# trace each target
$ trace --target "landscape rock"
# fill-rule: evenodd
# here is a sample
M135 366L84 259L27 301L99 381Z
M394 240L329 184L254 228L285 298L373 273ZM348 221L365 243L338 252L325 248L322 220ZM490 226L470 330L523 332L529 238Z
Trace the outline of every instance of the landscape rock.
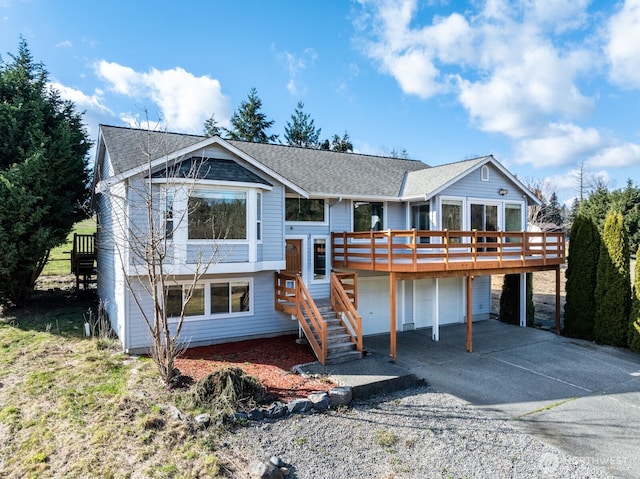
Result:
M259 408L253 408L247 413L248 417L249 420L254 421L262 421L264 418L264 414L265 416L264 410L263 410Z
M280 418L286 415L287 411L287 407L283 402L276 401L270 405L268 409L265 411L264 416L265 418L274 419Z
M184 422L188 421L190 418L190 416L186 414L181 411L176 407L172 405L169 408L169 415L172 419L177 420Z
M265 462L261 460L254 460L249 467L249 476L253 479L283 479L284 476L278 467L268 462Z
M242 411L236 411L234 415L234 420L240 422L249 420L248 419L248 414Z
M287 408L289 412L293 414L300 413L306 413L312 410L314 404L310 400L306 399L297 399L288 403Z
M280 468L284 466L285 466L285 464L279 456L272 456L269 461L269 462L275 466Z
M322 411L327 410L330 406L330 398L329 393L324 391L320 392L315 392L309 395L308 398L313 404L313 408L318 411Z
M211 421L211 417L210 414L204 413L203 413L194 417L194 421L198 428L204 429L206 428L210 425Z
M332 388L329 392L331 408L332 407L344 405L348 405L352 401L353 395L351 386L340 386Z

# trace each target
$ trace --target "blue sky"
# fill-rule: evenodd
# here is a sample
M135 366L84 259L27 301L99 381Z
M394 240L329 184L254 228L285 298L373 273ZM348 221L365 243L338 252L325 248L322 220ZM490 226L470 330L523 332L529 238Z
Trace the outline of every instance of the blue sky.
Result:
M202 124L212 113L223 127L254 86L267 116L276 122L270 131L284 140L284 128L300 99L325 138L348 131L356 151L378 155L405 148L410 157L435 165L491 153L522 180L543 183L547 191L557 191L562 201L568 201L578 193L577 168L583 162L588 183L600 178L611 188L623 187L628 177L638 184L640 175L640 0L606 1L570 0L477 0L469 2L440 0L206 1L113 1L106 2L23 0L0 0L0 53L6 62L23 35L35 59L45 64L54 87L84 111L88 131L95 140L98 123L121 125L144 124L146 110L154 123L160 119L168 130L202 134Z

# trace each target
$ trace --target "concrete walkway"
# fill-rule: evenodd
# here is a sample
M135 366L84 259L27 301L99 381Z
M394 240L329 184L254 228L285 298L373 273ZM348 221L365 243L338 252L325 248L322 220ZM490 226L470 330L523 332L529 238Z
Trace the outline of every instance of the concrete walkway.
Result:
M511 419L520 427L569 454L603 467L614 476L640 479L640 356L627 350L597 345L589 342L561 337L545 331L508 325L492 320L473 324L473 353L465 352L465 325L441 326L439 343L432 341L430 329L399 333L397 339L397 366L406 370L401 376L411 373L440 391L450 393L492 414ZM389 334L365 337L365 349L373 352L373 359L383 365L389 363ZM371 364L368 369L377 370Z

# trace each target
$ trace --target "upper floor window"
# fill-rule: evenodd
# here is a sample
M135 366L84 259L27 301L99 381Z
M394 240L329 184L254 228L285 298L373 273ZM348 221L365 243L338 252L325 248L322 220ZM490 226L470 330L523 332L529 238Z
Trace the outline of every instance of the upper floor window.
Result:
M258 241L262 240L262 194L259 192L257 192L256 209L256 237Z
M190 195L188 201L188 239L236 239L247 240L247 213L246 209L247 199L247 192L237 191L214 191L194 190Z
M285 220L289 222L325 222L325 203L324 199L285 198L285 208L286 212L285 216Z
M483 165L481 169L481 180L484 181L489 181L489 168L487 165Z
M504 230L508 232L515 231L523 231L522 222L522 204L513 203L515 204L505 203L504 210ZM507 237L505 242L518 242L521 240L516 237Z
M353 210L354 232L371 231L380 231L383 229L384 221L384 207L382 202L373 202L355 201Z

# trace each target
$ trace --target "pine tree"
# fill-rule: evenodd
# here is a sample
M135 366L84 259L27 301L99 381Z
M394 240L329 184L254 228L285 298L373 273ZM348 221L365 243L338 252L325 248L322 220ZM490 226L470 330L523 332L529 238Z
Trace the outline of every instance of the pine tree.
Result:
M62 100L58 92L48 87L48 74L43 65L34 61L25 41L21 39L17 56L11 56L13 61L9 63L0 62L0 302L24 305L29 301L36 281L48 258L49 252L53 247L64 243L74 223L85 216L82 205L88 196L88 175L87 154L92 146L83 125L81 114L77 113L73 104Z
M292 122L288 122L285 126L285 139L288 145L295 146L313 148L319 148L319 137L322 129L316 129L312 118L311 120L309 114L304 113L304 103L300 100L297 105L294 113L291 117Z
M224 130L219 126L215 118L215 114L212 114L210 118L205 121L204 126L204 136L209 137L217 136L221 136Z
M248 99L242 102L238 110L234 111L231 120L232 130L226 130L228 139L239 140L258 143L263 143L276 142L278 135L267 135L266 131L274 124L274 120L268 120L265 114L260 111L262 107L262 102L259 97L256 89L252 88L248 95Z
M640 353L640 260L640 245L637 250L634 277L634 282L631 313L629 321L628 342L629 347L635 352Z
M596 308L595 290L596 286L596 274L601 245L600 235L597 227L592 219L584 215L578 214L575 218L571 229L566 274L566 300L564 308L564 328L563 332L566 336L590 340L594 340L594 319Z
M627 346L627 339L631 297L630 284L630 259L627 235L621 213L612 211L606 217L598 263L595 294L596 300L596 312L594 320L594 336L597 341L616 346Z

